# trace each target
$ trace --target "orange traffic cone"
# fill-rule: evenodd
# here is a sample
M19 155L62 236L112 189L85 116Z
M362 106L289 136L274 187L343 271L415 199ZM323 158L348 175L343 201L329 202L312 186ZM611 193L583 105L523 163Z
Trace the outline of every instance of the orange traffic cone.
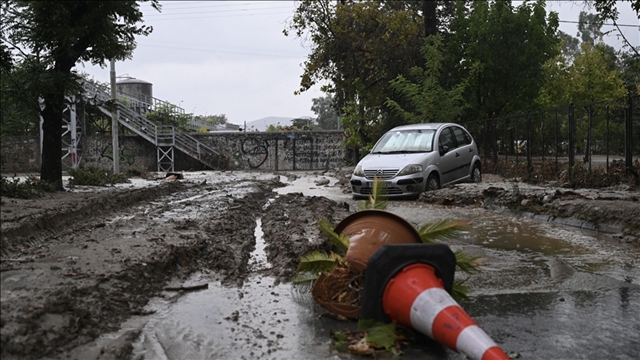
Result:
M436 277L434 268L425 264L414 264L406 267L392 279L387 284L383 297L383 307L385 312L393 321L415 329L444 345L472 359L510 359L443 288L442 280Z
M448 246L441 244L387 245L380 248L370 259L367 266L360 318L382 321L392 321L417 330L444 345L472 359L481 360L509 358L498 346L459 305L449 294L452 288L455 268L455 256Z

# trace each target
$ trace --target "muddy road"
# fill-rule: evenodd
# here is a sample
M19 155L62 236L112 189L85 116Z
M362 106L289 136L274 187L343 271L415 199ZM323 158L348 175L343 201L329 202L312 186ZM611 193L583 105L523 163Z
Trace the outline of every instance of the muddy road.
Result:
M1 353L3 359L44 358L108 359L201 358L351 358L331 348L329 332L356 326L320 316L324 312L303 296L292 295L289 283L301 255L315 249L328 250L328 244L315 225L322 217L336 224L356 208L348 193L346 171L279 174L215 172L186 173L184 181L140 180L110 188L76 187L67 192L32 200L2 198L1 311ZM640 237L640 197L636 189L619 188L596 191L530 186L487 176L484 184L461 184L424 195L417 202L393 202L390 209L417 225L440 215L470 220L474 230L451 245L481 253L493 262L483 264L485 272L471 281L480 301L467 304L487 323L489 333L508 343L509 339L494 316L521 316L513 313L491 315L498 294L548 293L561 283L575 279L577 265L554 256L540 260L545 250L529 246L536 255L503 255L515 243L493 250L491 244L474 243L483 228L499 228L506 220L517 223L523 218L536 223L570 225L568 232L579 231L586 238L615 247L609 254L627 256L613 267L611 291L622 289L638 299L640 280L637 259ZM407 358L457 359L453 352L436 347L415 346L407 350ZM605 280L585 280L561 298L570 298ZM174 303L192 302L190 315L170 310ZM194 292L178 290L207 283L210 288ZM526 353L527 346L516 342L513 354ZM503 301L514 303L527 301L511 294ZM197 334L214 332L214 338L199 339ZM552 315L543 314L538 321L555 321ZM479 222L491 218L486 214L498 214L491 224ZM543 263L546 270L531 269L529 265ZM632 320L640 324L637 311L629 313ZM506 275L515 267L525 275ZM532 277L552 279L531 284ZM639 343L630 339L624 343L631 347ZM509 276L507 283L496 280Z

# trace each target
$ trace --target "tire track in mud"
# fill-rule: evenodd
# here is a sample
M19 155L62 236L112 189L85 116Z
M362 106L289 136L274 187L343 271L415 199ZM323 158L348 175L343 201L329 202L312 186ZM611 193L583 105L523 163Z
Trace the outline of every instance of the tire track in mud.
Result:
M64 229L64 221L55 229L60 233L49 246L70 244L79 245L88 251L84 241L104 241L104 239L93 240L82 233L83 227L94 227L103 220L96 218L107 214L136 212L126 208L145 200L152 201L168 194L186 198L199 191L227 194L210 207L210 211L200 213L197 219L166 222L160 231L167 231L167 236L145 239L153 243L139 258L132 260L126 250L105 255L105 261L115 264L114 270L96 274L87 270L82 276L65 278L50 270L51 285L46 289L35 289L28 284L21 284L15 291L28 290L29 298L3 299L0 347L3 359L59 357L74 348L90 341L102 334L117 330L124 320L144 313L144 307L150 298L160 293L170 279L185 279L195 271L206 269L219 272L224 278L223 282L230 285L242 283L248 275L250 254L255 246L254 232L256 220L273 188L282 185L276 181L246 180L252 188L241 196L230 196L222 183L213 187L182 185L172 185L162 189L157 188L136 192L111 195L101 201L64 213L55 214L56 218L78 212L83 218L85 223L72 229ZM6 246L13 254L33 241L41 242L51 236L33 224L21 227L16 233L40 230L25 241L25 237L15 237ZM29 274L38 268L48 270L46 259L35 256L28 267L3 268L3 275ZM170 211L174 208L199 205L194 201L187 204L156 204L160 213ZM130 342L113 354L116 359L128 359L132 350ZM43 218L38 220L38 225L46 224L54 220ZM149 227L161 226L160 221L153 223ZM118 231L118 226L113 224L113 232ZM136 334L129 334L132 339Z
M8 256L17 251L20 245L34 246L49 238L62 236L73 230L73 228L92 218L112 212L121 210L138 203L160 197L187 189L190 185L177 182L161 184L157 186L138 189L114 190L108 190L98 193L86 194L87 199L78 199L76 204L69 204L49 210L45 213L23 219L17 224L2 230L0 245L1 253Z
M306 197L299 193L292 193L276 197L268 206L262 219L262 226L266 248L267 259L273 266L265 272L281 281L288 281L292 279L299 264L300 256L315 250L329 252L331 247L330 242L320 231L317 222L322 219L327 219L335 225L349 214L349 205L345 202L340 203L323 197Z

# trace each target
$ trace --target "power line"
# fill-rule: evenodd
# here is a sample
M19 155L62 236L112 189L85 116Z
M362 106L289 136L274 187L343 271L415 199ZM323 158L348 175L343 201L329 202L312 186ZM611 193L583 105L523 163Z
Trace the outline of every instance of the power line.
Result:
M270 53L243 52L239 51L219 50L203 48L195 48L176 46L168 46L148 44L138 44L138 48L142 48L146 47L167 49L178 50L193 51L215 53L246 55L256 56L271 57L285 58L294 59L305 59L307 56L282 55Z
M640 25L622 24L615 23L619 26L622 27L634 27L640 28ZM569 23L578 24L581 22L577 21L561 20L558 21L561 23ZM611 26L615 26L615 24L605 23L601 24L604 25Z
M251 11L271 10L284 9L292 9L288 6L286 7L277 7L259 8L245 9L247 8L232 9L222 10L208 11L188 12L172 13L168 13L152 14L146 16L148 17L162 17L167 16L190 15L194 15L214 13L242 12ZM188 9L191 10L196 10L194 9Z
M194 17L176 18L170 18L150 19L151 22L164 21L188 20L197 19L201 19L224 18L238 17L253 16L276 15L291 15L291 12L277 12L273 13L256 13L238 14L234 14L215 16Z

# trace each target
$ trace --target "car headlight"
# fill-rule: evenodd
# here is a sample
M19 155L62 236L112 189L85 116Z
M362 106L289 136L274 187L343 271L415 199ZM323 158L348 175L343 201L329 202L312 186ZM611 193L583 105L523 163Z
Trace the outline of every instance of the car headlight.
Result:
M353 173L353 175L361 177L364 177L364 173L362 169L361 165L357 165Z
M412 164L408 165L399 172L396 176L401 176L408 175L416 173L420 173L424 170L423 169L422 165L416 164Z

